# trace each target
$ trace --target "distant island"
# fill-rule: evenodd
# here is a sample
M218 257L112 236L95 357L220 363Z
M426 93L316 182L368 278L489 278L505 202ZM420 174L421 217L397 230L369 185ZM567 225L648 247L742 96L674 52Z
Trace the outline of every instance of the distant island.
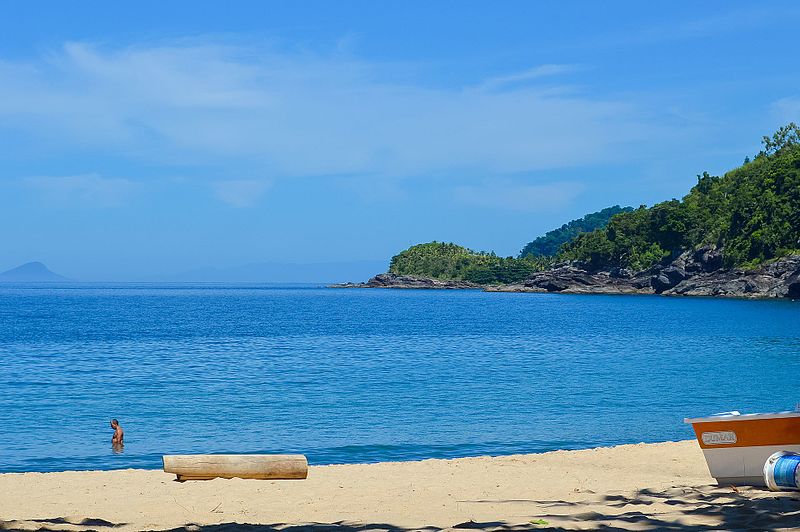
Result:
M349 283L338 287L451 288L482 288L492 291L564 292L571 293L626 293L744 297L779 297L800 298L800 128L793 122L762 139L763 148L752 160L746 156L743 165L720 176L700 174L696 184L682 200L675 199L635 209L613 206L570 222L526 244L518 257L500 257L492 252L478 252L452 243L432 242L413 246L392 257L388 273L377 275L365 283Z
M58 282L69 281L69 279L53 272L40 262L30 262L0 273L0 282Z

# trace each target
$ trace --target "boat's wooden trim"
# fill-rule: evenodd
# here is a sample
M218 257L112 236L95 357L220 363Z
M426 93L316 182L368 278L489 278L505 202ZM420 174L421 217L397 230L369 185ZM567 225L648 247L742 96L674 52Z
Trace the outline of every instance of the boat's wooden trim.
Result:
M740 419L734 420L728 419L692 423L700 447L704 449L715 448L731 448L740 447L794 445L800 444L800 416L796 415L788 417L779 417ZM709 438L708 434L721 434L721 438ZM731 433L734 437L725 437Z

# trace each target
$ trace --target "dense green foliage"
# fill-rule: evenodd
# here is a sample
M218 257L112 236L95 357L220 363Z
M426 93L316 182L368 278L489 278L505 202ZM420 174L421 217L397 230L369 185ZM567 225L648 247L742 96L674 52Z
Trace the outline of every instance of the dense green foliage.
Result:
M532 258L518 259L511 257L499 257L493 253L477 252L452 243L431 242L413 246L393 257L391 261L389 271L401 275L412 275L431 278L454 280L463 280L481 284L510 283L521 281L534 272L544 269L551 264L552 258Z
M636 270L645 269L684 250L711 244L723 249L725 265L749 267L794 251L800 246L800 128L793 123L782 128L771 137L763 137L764 149L752 160L720 177L704 173L698 177L697 185L680 201L675 199L613 216L605 228L581 234L561 248L559 259L577 260L591 268L626 267Z
M800 245L800 127L792 123L763 138L764 149L751 160L747 157L744 164L720 177L704 173L698 176L697 183L682 200L672 199L650 207L642 206L636 209L614 206L573 221L529 243L522 251L519 258L497 256L493 253L478 252L450 243L434 242L413 246L392 258L389 272L442 279L465 280L483 284L520 282L534 272L548 268L558 261L576 261L591 269L620 267L643 270L676 256L686 250L708 245L722 249L725 266L752 267L765 261L799 251Z
M556 229L552 230L530 242L521 250L519 258L530 256L555 256L563 244L575 238L578 234L604 228L608 223L611 217L622 212L629 212L634 210L630 207L622 207L616 205L594 213L588 214L581 218L569 222Z

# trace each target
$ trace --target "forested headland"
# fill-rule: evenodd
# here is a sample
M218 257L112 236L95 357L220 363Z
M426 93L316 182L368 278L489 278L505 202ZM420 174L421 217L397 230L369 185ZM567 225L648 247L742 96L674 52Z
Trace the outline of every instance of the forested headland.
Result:
M697 176L697 184L681 199L672 199L648 207L643 205L636 209L613 206L569 222L529 242L517 257L501 257L492 252L475 251L453 243L433 242L413 246L392 257L389 273L452 280L462 280L485 285L517 283L537 272L568 263L590 271L617 269L640 271L668 262L686 251L703 247L720 250L725 268L753 268L780 257L800 253L800 127L791 122L770 136L762 137L763 149L751 159L747 156L742 165L718 177L704 172Z

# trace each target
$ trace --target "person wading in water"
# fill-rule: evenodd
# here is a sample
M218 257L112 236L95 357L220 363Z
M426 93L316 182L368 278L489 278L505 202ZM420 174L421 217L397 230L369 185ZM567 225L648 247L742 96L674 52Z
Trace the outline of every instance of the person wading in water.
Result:
M117 419L112 419L110 423L111 427L114 431L114 435L112 437L112 446L116 449L123 447L124 432Z

